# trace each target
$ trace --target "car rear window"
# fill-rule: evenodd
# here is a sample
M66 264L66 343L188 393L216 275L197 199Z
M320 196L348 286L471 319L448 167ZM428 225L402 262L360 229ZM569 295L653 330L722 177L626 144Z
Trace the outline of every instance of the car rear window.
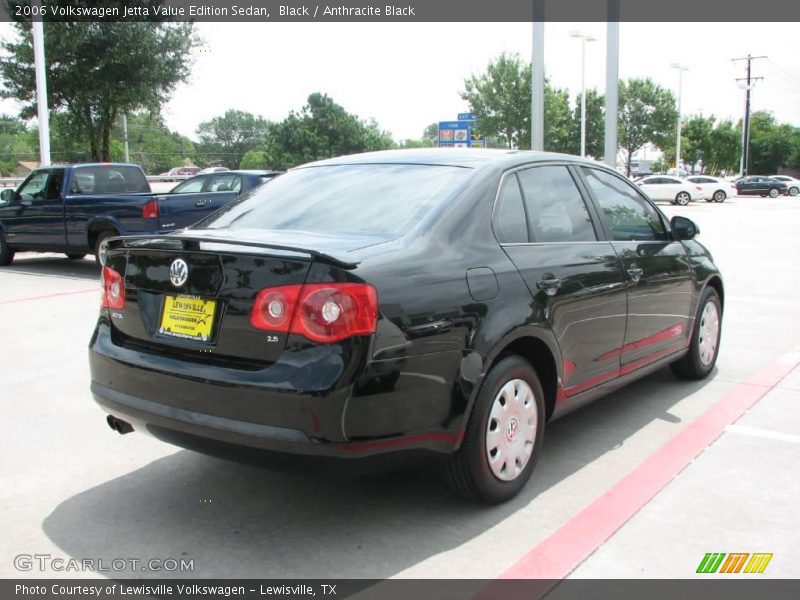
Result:
M393 164L360 164L300 168L280 176L197 225L202 228L219 229L253 229L302 231L322 234L355 233L394 237L406 232L435 207L446 202L472 173L472 169L448 166Z
M109 166L91 166L75 168L70 187L70 194L100 194L133 193L150 193L149 185L142 171L134 166L107 165Z

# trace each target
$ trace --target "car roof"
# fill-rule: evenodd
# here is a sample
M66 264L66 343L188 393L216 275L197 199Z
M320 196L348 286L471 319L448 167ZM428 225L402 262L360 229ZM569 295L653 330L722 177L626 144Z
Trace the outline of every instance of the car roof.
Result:
M425 149L406 149L371 152L337 157L305 164L296 168L352 164L411 164L453 166L469 168L481 168L487 166L493 166L501 168L509 168L534 162L561 161L590 165L608 167L595 161L571 155L548 152L521 150L483 149L460 148L456 149L434 148Z

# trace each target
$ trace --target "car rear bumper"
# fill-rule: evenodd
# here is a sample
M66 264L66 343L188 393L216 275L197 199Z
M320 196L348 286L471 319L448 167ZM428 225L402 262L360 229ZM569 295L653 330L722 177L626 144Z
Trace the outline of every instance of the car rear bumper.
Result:
M247 373L249 381L238 386L215 378L221 368L187 368L185 364L114 345L108 325L101 320L90 345L91 390L95 400L106 412L164 441L224 458L275 465L306 464L350 463L353 470L382 470L420 458L447 458L460 443L462 419L454 418L453 381L461 353L446 352L439 356L410 357L390 364L377 360L362 371L383 375L384 387L374 382L363 387L364 373L349 381L344 377L330 390L307 392L290 385L289 380L298 381L296 372L278 390L264 373L284 368L279 362L259 373ZM352 371L352 365L341 364L342 372ZM308 368L319 372L320 364L309 364ZM426 368L440 374L425 373ZM385 377L396 369L396 375Z

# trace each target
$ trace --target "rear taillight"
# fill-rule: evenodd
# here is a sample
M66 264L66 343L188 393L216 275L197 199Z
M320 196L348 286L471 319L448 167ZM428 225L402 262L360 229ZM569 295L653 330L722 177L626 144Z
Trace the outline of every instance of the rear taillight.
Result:
M102 272L102 297L101 308L119 309L124 309L125 303L125 291L123 278L119 273L104 265Z
M157 218L159 215L158 203L156 200L152 200L145 203L142 208L142 218Z
M354 336L371 334L375 332L378 312L377 292L368 284L344 283L319 284L291 285L263 289L257 294L250 316L251 323L256 329L297 334L313 341L322 343L335 342Z

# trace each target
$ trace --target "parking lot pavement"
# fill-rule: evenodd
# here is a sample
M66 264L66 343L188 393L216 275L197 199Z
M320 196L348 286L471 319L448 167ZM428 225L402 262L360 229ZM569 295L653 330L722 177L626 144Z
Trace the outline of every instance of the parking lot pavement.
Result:
M664 206L666 212L694 218L725 277L726 291L722 345L716 372L704 382L685 383L661 371L549 425L542 455L532 480L519 497L505 505L490 508L463 503L444 489L436 472L414 472L355 479L334 479L298 473L278 473L230 463L177 449L137 433L122 437L110 430L90 396L86 348L99 305L98 271L90 258L73 262L56 255L19 255L12 266L0 269L0 372L0 454L0 509L0 577L82 577L87 572L15 569L14 557L24 553L97 560L168 558L193 560L193 569L181 572L131 570L92 572L100 576L305 578L310 577L495 577L519 566L548 539L559 539L588 508L651 466L666 481L645 499L625 499L630 513L593 545L571 550L575 577L692 577L705 552L774 552L766 575L799 576L791 557L797 554L797 484L799 370L774 383L762 377L800 346L800 279L797 274L799 199L733 198L722 204L696 203L684 208ZM676 440L695 438L699 420L744 392L760 397L728 430L720 421L722 435L674 477L651 460Z

